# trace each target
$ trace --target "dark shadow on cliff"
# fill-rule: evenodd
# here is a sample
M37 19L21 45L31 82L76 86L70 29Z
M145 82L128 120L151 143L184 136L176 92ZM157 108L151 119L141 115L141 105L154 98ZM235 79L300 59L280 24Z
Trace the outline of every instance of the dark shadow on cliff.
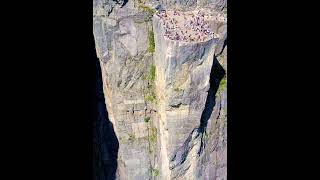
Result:
M207 98L204 111L203 112L201 117L200 128L198 129L200 133L203 133L206 129L207 125L213 111L216 101L216 94L220 84L220 82L226 74L225 71L218 61L215 55L214 59L213 64L210 75L210 89L209 89Z
M209 120L213 111L216 101L216 97L215 97L219 87L221 81L225 75L225 71L216 58L217 57L214 57L213 62L213 64L210 75L210 86L207 97L204 111L203 111L200 122L200 127L195 129L191 132L189 136L181 147L177 149L173 156L170 159L170 167L169 167L171 170L184 163L193 145L192 141L193 137L193 136L196 132L196 136L203 135L206 129ZM201 148L200 152L202 151L204 146L203 141L201 141Z
M95 98L96 110L96 117L94 123L93 129L94 157L94 180L111 180L115 179L116 175L117 167L117 159L118 155L119 143L114 131L113 124L109 121L103 91L103 87L101 71L99 61L96 57L94 60L96 63L96 94Z
M126 5L128 1L129 0L122 0L124 1L119 0L115 0L117 4L120 4L121 6L122 7Z
M121 6L125 6L127 4L128 0L124 0L123 5Z

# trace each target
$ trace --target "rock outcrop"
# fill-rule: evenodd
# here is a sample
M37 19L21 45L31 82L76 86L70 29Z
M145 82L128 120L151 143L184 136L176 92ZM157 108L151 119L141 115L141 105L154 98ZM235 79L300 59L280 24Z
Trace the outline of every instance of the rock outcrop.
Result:
M172 179L179 175L180 171L175 173L173 176L169 170L174 170L178 166L184 163L187 155L196 153L198 150L191 152L195 145L193 142L199 135L196 129L200 126L200 121L205 105L210 84L210 75L217 39L212 38L204 42L187 42L171 40L165 37L165 29L159 17L155 16L153 21L155 34L155 65L157 69L157 77L156 86L157 94L159 101L158 106L160 118L159 117L160 142L162 146L161 151L161 158L166 160L160 164L164 165L161 172L168 172L168 174L163 173L162 179ZM190 168L190 164L185 168Z
M100 62L106 109L119 145L118 149L111 152L117 152L117 171L115 179L133 179L137 180L146 179L226 179L226 78L226 22L213 20L209 22L211 29L215 36L200 42L185 42L168 39L164 35L164 29L158 17L154 14L157 9L164 9L179 8L184 10L193 11L200 7L211 9L210 13L214 18L217 14L225 16L220 6L226 7L226 1L203 0L193 1L158 1L146 2L130 0L126 1L106 0L94 0L93 26L97 55ZM95 128L99 130L99 136L102 140L103 130L111 129ZM104 177L96 177L96 179L108 179L105 174ZM96 145L104 146L103 142Z

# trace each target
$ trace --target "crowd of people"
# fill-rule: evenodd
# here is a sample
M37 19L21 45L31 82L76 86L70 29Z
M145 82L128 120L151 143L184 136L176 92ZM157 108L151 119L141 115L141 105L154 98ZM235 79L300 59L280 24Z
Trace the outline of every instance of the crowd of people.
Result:
M204 12L199 11L197 12L182 12L177 10L171 11L164 11L164 10L157 13L157 17L158 15L162 21L161 23L165 28L165 36L170 39L173 40L189 42L195 42L204 41L212 37L213 33L210 28L209 23L205 20L205 16Z

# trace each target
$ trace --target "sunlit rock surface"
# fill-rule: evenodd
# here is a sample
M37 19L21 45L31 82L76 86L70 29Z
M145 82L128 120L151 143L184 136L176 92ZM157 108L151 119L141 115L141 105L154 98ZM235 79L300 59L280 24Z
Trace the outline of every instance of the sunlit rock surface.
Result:
M136 180L149 179L226 179L226 132L227 98L225 73L226 75L226 15L225 11L226 1L155 1L134 1L94 0L93 28L97 54L100 64L104 95L108 118L119 145L113 152L117 152L116 169L105 170L105 175L97 174L95 179L111 179L106 176L114 171L115 179L132 179ZM196 13L201 9L205 10L205 20L209 29L212 33L197 41L166 38L165 29L159 16L155 15L158 9L166 10L170 14L177 10L186 13ZM107 128L100 128L97 146L104 146L107 134L102 132L111 130ZM109 154L101 157L105 163L113 161ZM185 18L178 21L185 25ZM105 123L97 123L97 127L101 126ZM102 170L106 166L101 166Z

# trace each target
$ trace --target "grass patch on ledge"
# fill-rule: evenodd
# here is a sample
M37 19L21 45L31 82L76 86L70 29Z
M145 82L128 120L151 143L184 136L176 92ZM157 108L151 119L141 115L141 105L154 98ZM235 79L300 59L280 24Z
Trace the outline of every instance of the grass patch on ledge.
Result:
M147 124L150 120L150 117L145 117L144 120Z
M219 94L227 87L227 79L225 75L222 80L220 82L219 87L217 91L218 95Z
M155 45L154 36L154 32L152 31L150 31L148 36L149 42L148 52L153 53L155 52Z
M157 128L156 127L152 127L151 129L150 140L151 143L156 143L157 141Z
M156 67L155 65L151 65L149 73L146 77L147 83L148 83L147 88L145 94L145 99L147 102L156 103L157 100L155 91L155 87L156 71Z
M179 92L183 90L178 87L177 87L173 89L175 90L173 91Z
M152 15L156 13L156 10L147 6L143 4L140 4L138 5L139 9L143 10L145 12L150 13L148 14Z
M152 168L151 171L153 177L156 177L160 175L160 171L158 169Z
M151 65L150 74L149 73L149 78L152 83L155 81L156 75L156 66L155 65Z
M149 95L147 95L145 99L145 100L149 102L154 103L156 102L156 96L153 94Z
M153 20L152 19L153 15L158 11L150 7L143 4L145 2L139 2L138 5L138 9L141 10L141 11L146 13L146 16L144 20L145 22L149 22Z
M149 153L151 154L155 152L156 151L157 139L157 128L155 127L150 127L149 132L148 138L149 142Z

